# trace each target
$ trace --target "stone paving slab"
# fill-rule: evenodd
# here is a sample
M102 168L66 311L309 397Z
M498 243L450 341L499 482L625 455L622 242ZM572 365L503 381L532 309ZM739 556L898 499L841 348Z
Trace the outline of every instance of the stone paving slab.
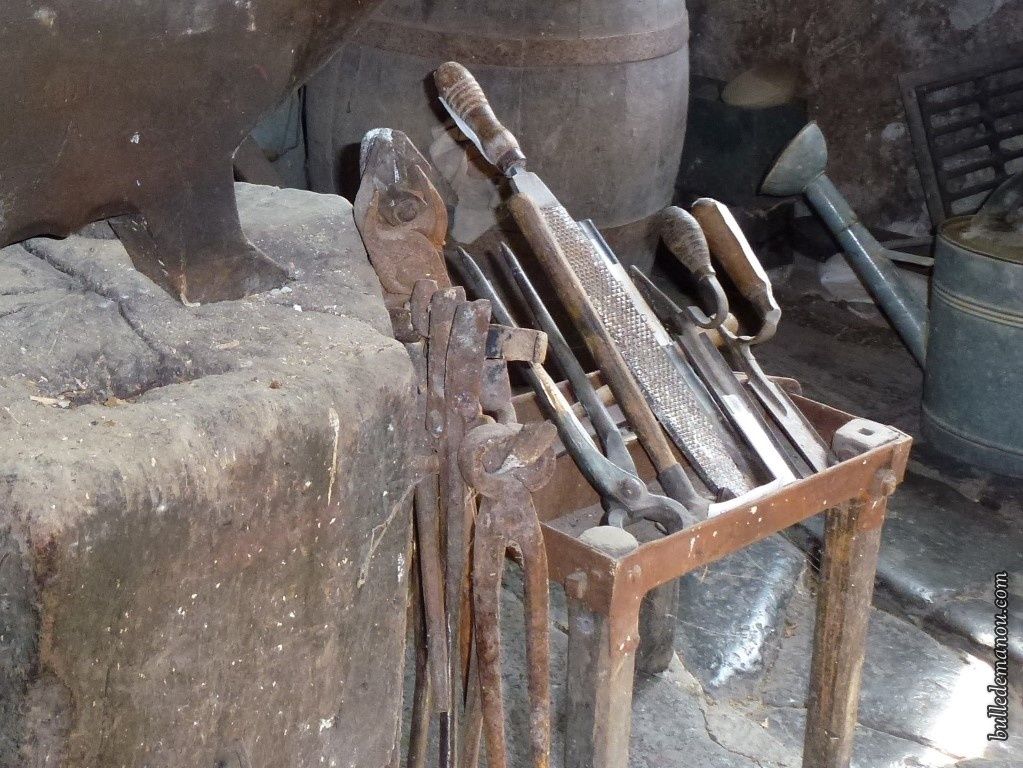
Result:
M978 757L1023 759L1023 737L1004 744L986 741L993 723L984 714L992 696L985 689L994 680L991 667L970 654L944 646L921 629L877 609L872 611L860 701L859 724L869 729L930 748L959 760ZM805 709L808 685L814 609L812 596L804 591L794 599L789 621L794 631L783 643L777 659L766 679L762 695L764 704L771 707ZM1009 731L1023 736L1023 713L1016 709Z
M706 690L725 697L748 692L759 680L778 648L789 601L806 566L806 555L781 536L772 536L684 578L681 583L676 648L687 670L697 678Z
M855 745L850 768L944 768L956 764L956 759L944 753L912 741L858 725L855 732ZM805 710L789 708L774 708L768 710L765 720L768 724L768 730L784 743L801 752L806 716Z

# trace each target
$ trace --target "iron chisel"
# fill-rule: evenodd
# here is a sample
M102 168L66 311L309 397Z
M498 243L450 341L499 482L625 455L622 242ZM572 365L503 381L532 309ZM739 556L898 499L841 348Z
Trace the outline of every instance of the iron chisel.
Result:
M638 269L634 266L630 272L637 285L656 312L675 333L677 341L722 408L771 476L784 483L794 481L797 470L773 436L770 429L753 402L709 337L696 326L687 312L678 306ZM801 472L804 476L811 473Z
M693 203L692 212L704 231L712 254L722 265L740 291L758 311L762 319L761 326L754 335L738 335L723 327L719 329L738 369L747 375L750 387L768 412L814 471L821 471L836 461L833 452L785 392L766 375L752 353L750 346L768 341L775 333L782 312L774 297L770 280L728 208L716 200L702 198Z

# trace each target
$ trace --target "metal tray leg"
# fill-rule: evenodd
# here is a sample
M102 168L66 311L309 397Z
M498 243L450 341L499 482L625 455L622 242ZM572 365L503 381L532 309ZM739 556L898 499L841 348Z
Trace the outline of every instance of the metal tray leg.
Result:
M821 572L813 650L803 761L803 768L849 768L858 707L861 676L874 581L887 496L883 491L875 497L855 500L842 507L826 513L825 546Z
M627 768L631 727L633 687L637 643L613 643L611 635L611 623L608 616L592 611L580 598L579 589L585 589L585 583L573 582L571 578L566 588L569 626L568 639L567 713L565 744L565 768ZM638 627L638 611L634 621Z
M643 673L652 675L661 673L667 670L674 655L674 650L678 617L679 581L675 580L651 590L644 598L640 612L640 637L636 660L636 668Z

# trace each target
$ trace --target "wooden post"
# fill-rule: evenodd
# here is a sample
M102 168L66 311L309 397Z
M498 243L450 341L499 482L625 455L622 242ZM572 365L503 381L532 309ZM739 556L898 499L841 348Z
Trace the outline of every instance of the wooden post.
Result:
M848 768L850 763L873 588L887 495L879 494L873 498L855 500L840 508L827 512L824 555L821 568L803 760L803 768Z

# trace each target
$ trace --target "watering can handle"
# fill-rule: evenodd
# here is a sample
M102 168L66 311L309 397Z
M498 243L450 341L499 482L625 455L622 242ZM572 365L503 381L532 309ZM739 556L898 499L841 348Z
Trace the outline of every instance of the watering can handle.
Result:
M757 344L768 340L775 334L781 315L781 310L774 296L770 280L767 275L734 217L726 206L711 198L701 198L693 203L692 212L704 232L712 254L718 261L744 297L750 301L762 317L762 325L749 343Z

